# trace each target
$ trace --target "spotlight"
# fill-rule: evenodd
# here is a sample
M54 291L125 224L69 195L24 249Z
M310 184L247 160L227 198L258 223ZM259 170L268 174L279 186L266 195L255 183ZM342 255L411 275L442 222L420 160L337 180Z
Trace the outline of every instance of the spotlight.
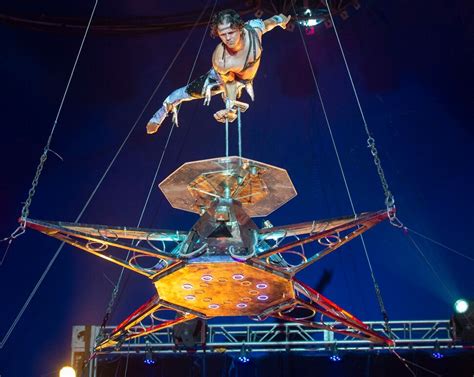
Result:
M76 373L74 369L72 367L66 366L61 369L59 373L59 377L76 377Z
M243 343L242 346L240 353L238 357L238 361L242 363L248 363L250 360L248 353L248 351L246 347L245 343Z
M451 319L451 326L453 339L465 345L474 345L474 306L472 300L468 300L460 299L454 304L455 312Z
M152 365L155 364L155 360L153 358L153 354L149 341L146 341L145 356L144 363L148 365Z
M443 353L441 351L440 346L438 342L439 341L436 341L432 354L433 358L438 359L440 359L444 357Z
M331 355L329 358L331 361L336 362L340 362L342 359L340 355L339 354L338 349L336 344L335 342L331 348Z
M325 20L321 18L309 18L307 19L298 21L299 24L307 28L310 28L316 26L320 24Z
M461 314L466 312L469 308L469 304L467 300L463 299L458 299L454 304L454 308L456 312Z
M206 334L206 322L200 318L196 318L191 320L177 324L173 326L173 338L175 345L179 347L183 347L187 349L193 349L200 344L203 345L205 344ZM216 309L215 304L208 305L212 309Z
M341 361L341 357L337 354L333 355L331 355L330 358L331 361L337 362Z

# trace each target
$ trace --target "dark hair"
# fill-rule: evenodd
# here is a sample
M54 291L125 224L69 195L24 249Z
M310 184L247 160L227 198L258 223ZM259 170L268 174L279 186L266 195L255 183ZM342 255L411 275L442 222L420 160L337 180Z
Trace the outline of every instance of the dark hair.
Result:
M213 16L211 23L211 29L210 34L214 39L218 34L218 25L229 21L231 27L234 28L242 29L244 25L244 22L238 13L234 10L230 9L226 9L221 11Z

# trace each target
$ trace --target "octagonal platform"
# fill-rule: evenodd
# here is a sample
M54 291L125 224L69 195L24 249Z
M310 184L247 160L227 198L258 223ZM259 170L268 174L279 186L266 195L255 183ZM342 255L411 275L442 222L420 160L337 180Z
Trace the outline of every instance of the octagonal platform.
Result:
M291 280L277 275L248 265L248 264L230 261L228 262L191 263L167 276L161 278L154 283L160 298L172 304L187 308L209 317L224 316L258 316L268 309L277 306L294 298L294 291Z
M240 157L234 156L190 162L184 164L158 185L173 208L201 214L218 198L232 199L241 203L247 214L251 217L267 216L297 195L295 188L286 170L271 165Z

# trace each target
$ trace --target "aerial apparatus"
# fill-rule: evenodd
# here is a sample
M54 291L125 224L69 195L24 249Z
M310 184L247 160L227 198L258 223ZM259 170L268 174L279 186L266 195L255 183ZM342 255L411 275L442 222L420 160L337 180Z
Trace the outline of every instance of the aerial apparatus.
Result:
M295 224L259 228L251 218L266 216L296 196L296 191L286 171L277 167L238 156L229 156L185 163L160 184L160 189L174 208L197 213L201 216L190 231L117 227L59 222L49 222L27 219L27 226L149 278L156 288L156 294L98 342L97 350L120 346L122 343L195 318L207 319L226 316L247 316L261 320L271 316L316 328L320 328L377 343L392 345L393 341L384 335L374 332L361 321L295 277L297 273L311 265L390 216L386 210L327 220L317 220ZM130 250L134 254L128 259L122 255ZM129 240L136 240L130 247Z
M96 351L107 350L139 337L147 336L162 329L199 318L206 320L211 318L229 316L247 316L257 320L273 317L389 346L395 343L385 335L375 332L361 321L304 283L296 279L296 274L363 233L385 219L396 220L394 201L380 167L378 171L386 194L386 209L377 212L356 214L346 217L278 226L267 223L260 229L251 218L267 216L296 196L296 191L286 170L264 163L242 157L241 136L241 113L247 110L248 104L238 101L243 84L247 90L257 72L261 51L261 36L278 25L285 29L290 17L280 14L259 22L233 23L241 19L235 11L227 10L217 14L214 26L222 43L216 48L217 54L212 66L222 79L218 84L218 93L223 92L226 108L216 113L214 117L225 124L226 140L226 155L222 157L185 163L158 186L174 208L199 214L200 218L189 231L122 227L34 220L25 216L21 217L22 226L27 226L73 246L149 278L155 287L157 293L109 333L102 333L96 344ZM164 100L163 109L148 125L147 133L155 133L168 113L172 112L176 115L181 102L199 98L209 99L216 85L204 86L197 81L177 90L186 94L171 102ZM229 123L237 119L239 156L229 156ZM370 145L376 164L378 159L373 138ZM229 64L229 55L234 57L233 64Z

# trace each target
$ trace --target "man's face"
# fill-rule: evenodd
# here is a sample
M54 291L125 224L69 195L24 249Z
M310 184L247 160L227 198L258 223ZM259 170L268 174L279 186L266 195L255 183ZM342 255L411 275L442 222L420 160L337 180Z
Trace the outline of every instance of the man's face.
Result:
M231 27L230 22L226 21L224 23L218 24L217 29L218 35L221 40L227 47L232 48L236 48L240 44L241 38L241 30L237 28Z

